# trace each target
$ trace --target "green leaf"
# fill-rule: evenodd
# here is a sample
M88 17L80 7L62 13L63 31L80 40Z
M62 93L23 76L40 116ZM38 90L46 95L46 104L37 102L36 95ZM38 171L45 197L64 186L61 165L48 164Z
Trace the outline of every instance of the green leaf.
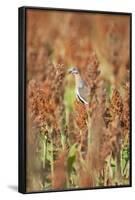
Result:
M77 151L77 143L76 143L72 145L69 152L68 157L71 157L75 155Z
M71 173L73 167L74 161L75 163L76 156L75 155L73 156L68 158L68 172Z
M64 98L66 106L66 110L69 112L72 112L73 108L71 107L73 107L73 103L75 100L75 93L74 89L75 91L74 87L67 87L65 91Z
M76 156L77 148L77 144L76 143L72 145L69 152L68 157L68 171L70 174L73 168L74 162L75 164Z

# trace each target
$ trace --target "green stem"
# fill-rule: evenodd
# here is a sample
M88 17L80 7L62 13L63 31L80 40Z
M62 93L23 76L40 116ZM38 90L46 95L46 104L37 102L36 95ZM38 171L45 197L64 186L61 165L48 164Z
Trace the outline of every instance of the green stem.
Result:
M88 133L88 152L89 152L92 141L91 127L91 121L90 117L89 110L87 110L88 122L87 120Z
M47 139L45 135L45 140L43 142L43 168L45 169L46 164L47 150Z
M64 136L63 131L61 131L61 141L63 151L65 148L65 134Z
M123 169L123 177L126 173L126 169L128 164L128 158L125 163L125 165Z
M52 179L53 181L54 173L54 162L53 149L53 137L51 137L51 171ZM52 135L52 132L51 133Z

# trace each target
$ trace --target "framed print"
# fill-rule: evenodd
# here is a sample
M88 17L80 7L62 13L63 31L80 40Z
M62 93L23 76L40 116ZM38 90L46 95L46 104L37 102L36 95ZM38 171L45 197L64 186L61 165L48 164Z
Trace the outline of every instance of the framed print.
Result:
M127 187L131 186L131 80L131 50L132 14L128 13L93 11L50 8L26 7L21 7L19 10L19 192L23 193L27 193L92 189L97 189L123 187Z

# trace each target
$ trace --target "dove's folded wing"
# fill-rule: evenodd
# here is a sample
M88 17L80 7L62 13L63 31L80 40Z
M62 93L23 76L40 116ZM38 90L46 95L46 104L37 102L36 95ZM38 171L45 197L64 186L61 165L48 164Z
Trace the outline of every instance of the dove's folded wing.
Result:
M80 101L86 104L90 103L89 102L89 97L90 93L89 88L85 85L82 87L77 89L77 95Z

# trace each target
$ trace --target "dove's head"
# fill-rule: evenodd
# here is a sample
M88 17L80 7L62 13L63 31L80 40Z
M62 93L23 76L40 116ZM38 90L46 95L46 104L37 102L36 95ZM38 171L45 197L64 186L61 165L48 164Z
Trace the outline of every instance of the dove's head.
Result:
M74 75L79 74L79 71L77 67L71 67L68 71L69 73Z

